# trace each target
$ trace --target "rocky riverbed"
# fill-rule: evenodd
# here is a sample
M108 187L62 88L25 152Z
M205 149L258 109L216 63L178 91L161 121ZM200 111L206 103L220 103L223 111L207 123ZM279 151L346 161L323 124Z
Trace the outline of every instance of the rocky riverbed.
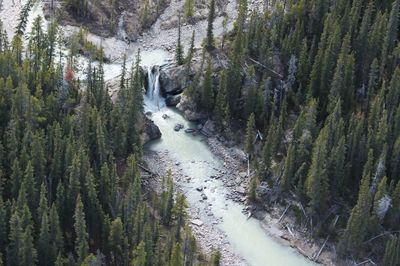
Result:
M206 254L215 248L222 251L222 265L247 265L244 260L232 244L229 237L221 229L223 218L215 215L212 209L216 203L214 197L203 192L215 190L217 182L222 185L225 192L224 196L227 202L231 200L238 203L242 212L253 215L251 219L257 219L266 233L265 238L271 237L284 246L289 246L295 249L307 259L314 260L325 265L349 265L336 260L334 244L328 242L321 251L324 240L315 241L311 240L303 228L295 226L296 223L292 213L288 212L282 217L286 206L276 204L268 207L268 211L261 205L253 205L247 201L246 193L250 178L247 174L247 165L246 156L242 150L232 143L227 141L220 137L202 138L210 150L222 163L218 168L206 161L197 161L185 158L198 168L207 167L211 169L210 173L200 186L185 170L184 162L178 161L175 155L167 151L161 152L155 152L147 149L144 160L151 169L164 176L169 168L172 172L177 189L191 199L188 210L190 225L197 239ZM153 182L153 187L159 187L161 180ZM197 197L195 203L192 196L197 193ZM228 203L221 207L229 209ZM182 131L174 134L184 134ZM318 258L314 259L319 252Z
M209 209L212 203L202 198L197 205L192 205L190 204L187 210L188 214L188 222L193 232L193 233L205 254L210 254L214 250L220 250L222 254L222 265L248 265L233 249L225 234L217 226L221 221L221 217L215 217ZM168 170L171 170L176 187L176 189L182 193L186 194L185 189L186 185L191 182L191 177L186 174L180 166L179 162L173 160L168 151L162 153L146 150L144 157L144 161L152 171L156 172L162 176L166 175ZM151 183L154 188L159 191L161 184L161 177ZM192 189L201 193L203 188L196 187ZM202 212L206 213L206 216L199 214ZM225 171L221 169L221 174ZM200 162L192 162L195 164Z

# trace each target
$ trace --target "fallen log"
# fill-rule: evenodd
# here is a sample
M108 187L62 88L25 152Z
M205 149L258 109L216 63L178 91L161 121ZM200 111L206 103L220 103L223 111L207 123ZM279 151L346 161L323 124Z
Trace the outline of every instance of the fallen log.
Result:
M153 176L157 176L157 177L161 175L156 172L152 171L144 166L140 164L138 164L139 168L140 168L144 171L152 175Z
M323 244L316 255L313 259L315 261L317 261L319 257L322 252L322 251L324 248L329 238L329 235L328 235L325 240Z
M249 57L248 58L249 60L258 65L259 65L268 70L274 74L281 78L283 78L283 76L274 70L257 61Z
M281 221L288 210L290 208L291 204L289 204L284 211L280 217L278 221L278 223L281 222Z

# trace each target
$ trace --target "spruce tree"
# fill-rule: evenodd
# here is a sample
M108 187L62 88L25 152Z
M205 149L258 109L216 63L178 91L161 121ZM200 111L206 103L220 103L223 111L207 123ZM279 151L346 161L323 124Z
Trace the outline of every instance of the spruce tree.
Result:
M254 142L255 144L255 117L254 113L252 113L249 118L247 122L246 132L245 143L245 151L249 157L253 155L255 147Z
M384 255L382 263L382 266L395 266L400 264L400 242L398 237L396 236L391 236L389 240L387 241Z
M48 265L52 265L54 261L52 261L50 256L51 254L49 251L51 250L50 241L50 237L49 224L47 212L44 212L41 218L41 222L40 233L38 243L38 261L39 265L47 266Z
M179 266L183 265L183 261L181 247L180 243L179 242L175 244L172 251L170 259L169 266Z
M77 262L79 263L83 262L86 257L89 253L89 243L88 245L89 236L87 232L86 225L85 215L82 201L80 195L78 195L76 201L76 206L74 216L74 220L75 242L74 240L75 253L77 257Z
M363 242L367 232L368 226L369 226L367 217L369 217L371 205L370 183L370 179L373 157L372 151L370 151L368 155L368 160L364 167L364 171L360 186L357 203L353 208L350 217L347 222L346 230L342 235L340 239L338 248L338 252L343 255L348 254L357 250L362 242Z
M208 19L207 30L207 36L205 48L209 51L211 51L213 48L214 50L214 42L213 29L213 25L215 14L215 0L210 0L209 9Z
M211 58L208 58L206 71L204 76L203 89L201 100L202 105L207 112L211 113L214 107L214 90L213 86L212 73Z
M186 18L190 21L191 21L191 20L194 15L194 6L195 8L194 4L195 0L185 0L184 5L184 14Z
M330 195L329 194L327 166L327 157L326 142L328 137L326 132L322 130L317 138L313 148L312 155L312 159L309 171L307 176L306 183L306 191L310 201L311 212L315 215L316 214L321 214L325 212L328 205Z
M141 241L136 248L134 252L135 256L135 257L132 261L132 265L139 266L146 266L146 256L145 243L142 241Z
M176 48L175 53L175 57L177 65L181 65L184 63L183 48L182 44L181 43L181 17L179 13L178 18L178 36Z
M123 262L123 254L124 250L123 246L124 240L124 234L122 222L120 218L116 218L111 224L111 226L108 241L110 248L110 255L112 260L115 265L121 265Z

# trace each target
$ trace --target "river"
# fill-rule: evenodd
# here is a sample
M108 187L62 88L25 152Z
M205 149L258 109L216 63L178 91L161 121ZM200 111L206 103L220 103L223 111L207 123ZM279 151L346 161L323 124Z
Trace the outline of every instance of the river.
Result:
M167 153L184 174L188 176L191 180L179 184L186 196L189 204L198 208L199 219L203 222L215 224L222 231L233 248L249 265L258 266L272 265L277 266L291 266L314 265L314 263L308 260L289 247L281 244L273 237L269 236L258 220L246 217L242 210L244 206L226 198L228 191L221 180L209 178L218 174L224 168L222 160L215 156L204 141L202 136L196 136L186 133L182 130L178 132L174 131L174 125L181 123L185 128L196 127L196 125L186 120L179 111L174 108L165 107L161 97L160 101L145 96L146 111L152 112L151 118L160 129L162 133L161 139L147 143L146 148L161 154ZM202 193L206 194L207 200L203 199ZM165 113L169 117L166 119L162 118ZM198 192L198 188L202 188L203 192ZM158 88L153 88L155 92Z
M185 120L176 109L165 107L162 96L159 100L160 106L154 105L154 99L145 96L145 110L153 113L151 118L160 129L162 133L161 139L149 143L146 148L161 154L167 152L179 166L184 174L191 178L189 182L181 182L180 186L183 190L192 208L198 208L198 217L205 223L218 228L223 234L236 253L250 265L259 266L271 265L276 266L291 266L314 265L314 263L304 258L293 249L287 246L282 245L274 238L268 235L258 220L248 218L242 213L243 205L234 202L226 198L228 191L221 180L211 179L210 176L215 174L223 168L223 162L211 152L207 144L203 141L201 136L193 136L182 131L176 132L172 129L176 123L182 123L185 128L197 126ZM161 65L168 62L171 55L160 48L141 52L141 66ZM104 73L106 81L117 77L121 72L121 63L104 64ZM29 32L34 18L38 15L44 17L39 1L29 14L27 32ZM88 60L78 55L77 63L79 67L77 76L84 79ZM133 61L136 53L131 53L127 59L128 67ZM63 49L61 53L64 57L68 50ZM162 118L163 113L170 117L166 119ZM14 28L10 25L8 31L10 32ZM202 187L201 193L195 189ZM203 192L207 199L203 199Z

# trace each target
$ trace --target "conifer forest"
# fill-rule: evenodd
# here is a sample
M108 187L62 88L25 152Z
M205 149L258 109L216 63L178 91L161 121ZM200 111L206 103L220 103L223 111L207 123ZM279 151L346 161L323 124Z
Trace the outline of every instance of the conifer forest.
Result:
M400 0L34 0L0 0L0 266L84 266L121 265L125 266L314 265L400 265Z

